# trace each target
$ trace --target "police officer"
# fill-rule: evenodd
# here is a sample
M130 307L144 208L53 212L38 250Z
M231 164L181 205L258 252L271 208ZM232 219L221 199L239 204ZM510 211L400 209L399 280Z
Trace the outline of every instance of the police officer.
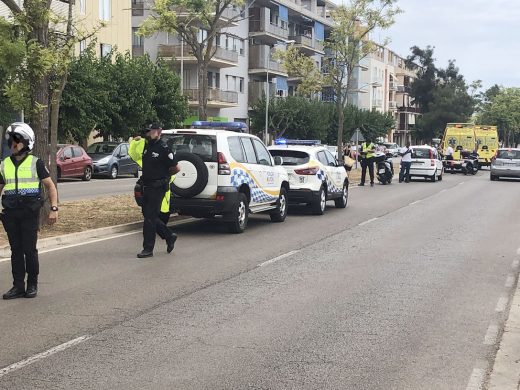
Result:
M370 181L370 185L374 187L374 163L373 158L374 160L375 145L368 139L362 144L360 154L362 159L361 162L362 171L361 180L359 186L364 186L366 175L367 167L369 171Z
M13 287L3 295L3 299L12 299L21 297L34 298L37 294L39 267L37 247L37 235L39 227L39 215L40 209L43 204L41 186L43 182L49 196L51 205L48 221L52 225L57 219L58 213L56 188L43 161L29 153L33 148L35 139L33 130L28 124L17 122L10 125L5 133L12 155L4 159L0 164L0 194L3 190L2 203L3 210L0 216L9 240L11 251L11 261L13 280ZM27 290L25 286L25 276L27 272Z
M146 128L145 137L147 141L143 151L142 162L143 201L142 212L144 217L143 232L143 249L136 257L141 258L152 257L157 232L166 240L167 246L167 254L172 252L177 236L171 232L166 225L159 217L162 202L166 193L169 189L170 177L180 171L177 162L173 153L164 141L160 139L162 128L156 124L151 124Z

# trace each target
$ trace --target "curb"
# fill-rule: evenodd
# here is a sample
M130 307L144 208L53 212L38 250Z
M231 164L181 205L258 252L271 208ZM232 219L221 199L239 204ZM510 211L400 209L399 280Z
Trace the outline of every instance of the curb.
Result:
M513 297L508 319L507 320L503 334L490 377L488 390L518 389L520 380L520 283L516 289Z
M58 236L39 239L37 245L37 250L49 249L78 243L90 239L99 238L103 238L113 234L142 230L143 221L130 223L94 229ZM11 246L7 245L0 248L0 258L10 258L11 254L10 247ZM170 217L169 225L174 225L183 222L194 220L193 218L183 218L177 221L177 215Z

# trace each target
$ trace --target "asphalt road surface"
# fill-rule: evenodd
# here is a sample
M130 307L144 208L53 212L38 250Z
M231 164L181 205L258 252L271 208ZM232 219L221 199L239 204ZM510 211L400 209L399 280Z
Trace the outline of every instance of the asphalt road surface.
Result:
M81 179L63 179L58 182L59 201L63 201L87 199L92 199L98 197L102 197L111 195L132 194L137 179L132 176L123 176L114 180L107 178L95 178L87 182L81 181Z
M175 228L180 237L173 253L167 256L164 242L158 241L154 258L141 260L136 258L142 238L138 232L41 254L40 294L35 300L22 299L0 302L0 389L414 389L480 389L493 363L497 345L508 310L503 304L516 285L518 274L517 250L520 246L520 183L515 181L490 182L488 172L479 172L476 176L446 175L441 183L421 182L351 189L348 209L335 209L331 203L324 216L312 216L303 208L292 208L285 223L271 223L267 216L251 216L248 230L242 235L229 235L217 219L190 222ZM11 282L9 261L0 262L0 285L7 291Z

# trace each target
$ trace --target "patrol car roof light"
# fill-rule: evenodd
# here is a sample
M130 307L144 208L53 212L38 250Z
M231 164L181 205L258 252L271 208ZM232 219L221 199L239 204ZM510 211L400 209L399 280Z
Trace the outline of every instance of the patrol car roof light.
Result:
M289 139L279 138L275 140L275 145L303 145L312 146L321 145L321 141L319 140L309 140Z
M193 121L191 127L191 128L200 129L216 129L232 131L239 132L243 132L241 133L247 132L248 128L246 123L240 122L223 122L201 121Z

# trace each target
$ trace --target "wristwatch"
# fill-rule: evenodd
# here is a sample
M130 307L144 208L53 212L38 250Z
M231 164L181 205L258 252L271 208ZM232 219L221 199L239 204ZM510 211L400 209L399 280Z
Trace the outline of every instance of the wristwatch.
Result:
M56 206L51 206L50 209L52 211L58 211L58 207Z

